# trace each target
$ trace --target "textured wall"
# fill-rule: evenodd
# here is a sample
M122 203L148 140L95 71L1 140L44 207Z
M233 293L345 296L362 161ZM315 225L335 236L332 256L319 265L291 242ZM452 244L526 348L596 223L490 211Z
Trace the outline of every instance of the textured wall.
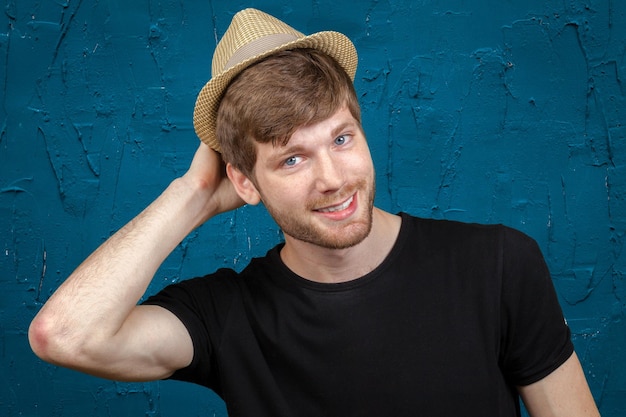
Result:
M252 2L147 0L67 1L6 0L0 18L0 240L0 416L225 416L223 405L210 391L187 384L172 382L125 384L105 381L44 364L32 355L25 336L29 321L61 281L105 238L135 215L187 167L197 143L190 120L196 93L208 77L213 48L236 10L251 5L282 18L305 33L333 28L353 38L361 55L356 84L363 105L364 123L378 171L378 206L393 211L404 210L421 216L507 224L531 234L543 249L595 397L604 417L623 416L626 409L626 326L624 319L626 296L626 126L626 2L619 0L442 0L330 1L294 2L274 0ZM279 240L279 232L261 208L245 208L213 220L183 242L163 266L149 291L154 291L169 282L226 266L238 268Z

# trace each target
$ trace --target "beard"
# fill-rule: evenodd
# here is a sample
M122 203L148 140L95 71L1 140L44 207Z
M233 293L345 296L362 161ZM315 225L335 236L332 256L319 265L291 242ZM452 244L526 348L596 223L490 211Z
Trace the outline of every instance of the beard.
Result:
M373 178L369 184L367 180L360 180L346 192L342 192L346 199L358 192L357 198L362 192L366 195L365 204L365 211L360 205L356 209L361 213L358 218L350 219L348 223L328 226L319 223L309 214L316 207L322 207L342 199L335 196L327 197L311 201L304 205L305 210L299 214L292 211L278 208L268 204L266 200L262 199L266 208L284 234L298 240L329 249L344 249L355 246L364 240L369 234L372 228L373 207L375 192L375 183Z

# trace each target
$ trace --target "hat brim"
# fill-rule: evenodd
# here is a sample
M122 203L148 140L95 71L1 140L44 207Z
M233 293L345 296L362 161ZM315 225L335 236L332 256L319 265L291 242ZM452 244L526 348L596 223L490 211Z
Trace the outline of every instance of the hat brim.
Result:
M221 152L221 148L216 137L216 123L217 113L221 99L230 82L242 71L265 57L280 51L299 48L311 48L325 53L332 57L341 65L353 81L355 76L358 60L356 49L350 39L338 32L330 31L323 31L294 40L247 59L233 66L227 70L215 76L204 85L199 94L196 101L193 118L194 128L200 140L216 151Z

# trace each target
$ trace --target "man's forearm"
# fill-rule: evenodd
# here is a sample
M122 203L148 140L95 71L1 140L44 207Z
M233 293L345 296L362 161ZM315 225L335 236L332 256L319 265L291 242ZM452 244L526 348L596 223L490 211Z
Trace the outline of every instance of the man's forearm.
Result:
M29 334L34 351L43 358L56 363L62 363L75 357L77 350L90 349L90 344L98 345L107 341L118 331L146 289L160 265L182 239L207 217L207 201L206 192L185 179L177 179L145 210L110 238L80 265L49 299L33 322Z

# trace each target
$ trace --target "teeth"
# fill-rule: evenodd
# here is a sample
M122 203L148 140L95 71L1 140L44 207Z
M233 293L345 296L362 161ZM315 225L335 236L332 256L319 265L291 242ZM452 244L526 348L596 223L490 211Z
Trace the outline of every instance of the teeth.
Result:
M346 209L350 205L353 200L353 197L350 197L350 198L340 205L326 208L317 210L320 212L324 212L326 213L331 212L335 212L340 211Z

